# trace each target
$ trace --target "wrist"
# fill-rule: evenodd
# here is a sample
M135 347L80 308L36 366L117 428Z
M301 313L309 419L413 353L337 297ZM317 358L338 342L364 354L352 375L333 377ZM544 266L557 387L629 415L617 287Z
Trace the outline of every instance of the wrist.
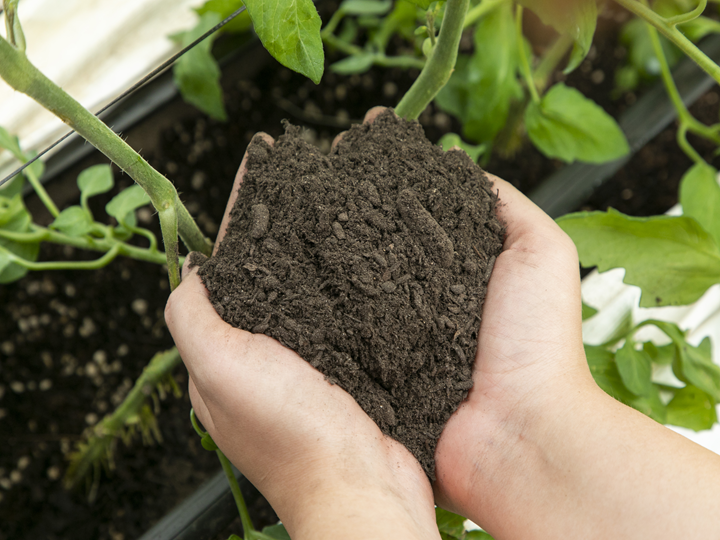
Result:
M387 447L385 459L364 460L361 456L347 454L320 461L294 474L284 475L272 488L273 495L269 499L294 540L312 539L319 540L341 537L348 540L373 538L382 539L439 539L435 519L433 493L427 478L417 462L408 463L407 450L396 442L386 439L383 443Z

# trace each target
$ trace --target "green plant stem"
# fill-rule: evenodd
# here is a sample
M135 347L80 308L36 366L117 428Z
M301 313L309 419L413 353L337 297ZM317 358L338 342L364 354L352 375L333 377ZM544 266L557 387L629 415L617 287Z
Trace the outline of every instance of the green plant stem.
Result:
M166 264L166 257L164 253L150 248L142 248L128 244L113 238L95 238L87 236L69 236L62 233L32 224L30 232L23 233L4 230L0 229L0 238L23 243L33 243L45 241L100 252L107 252L116 247L119 255L125 256L135 259L160 264Z
M110 263L113 259L119 255L120 247L116 245L101 257L92 261L65 261L37 262L29 261L19 256L2 246L0 246L0 254L3 254L11 262L23 267L31 271L60 270L95 270L103 267Z
M27 167L24 172L26 177L30 183L38 197L53 217L57 218L60 213L54 202L45 189L37 175L34 171L32 167Z
M614 1L624 7L653 26L659 31L696 63L717 82L720 83L720 67L699 49L677 29L676 24L672 24L642 3L636 0L616 0Z
M690 12L671 17L665 19L666 23L673 26L689 22L697 18L702 15L707 6L707 0L700 0L697 7Z
M570 49L574 43L573 38L568 35L562 34L558 38L546 52L532 75L535 86L540 94L544 91L552 74L555 70L560 62Z
M463 29L463 25L468 8L469 0L447 0L446 9L436 44L431 55L418 77L399 103L395 111L398 116L411 120L417 119L422 112L447 82L451 75L456 63L459 44Z
M0 76L14 89L26 94L57 116L107 156L140 185L147 192L160 216L171 284L179 283L179 268L177 260L177 235L173 236L173 230L179 227L180 235L189 248L210 255L210 246L182 203L172 183L154 169L149 164L106 125L45 76L29 61L24 53L14 47L4 39L0 37Z
M463 27L465 29L471 26L499 6L508 1L509 0L483 0L479 4L473 7L468 10L464 20Z
M516 32L519 51L521 71L527 87L533 101L536 103L540 103L540 97L534 81L529 62L526 53L524 43L524 38L522 30L523 7L519 4L516 8Z
M394 67L423 69L426 62L422 59L406 56L387 56L381 52L372 53L373 59L373 64L382 67L390 68ZM326 45L333 47L348 55L353 56L367 55L368 51L357 46L342 41L332 34L328 34L322 38Z
M706 164L705 160L701 157L688 141L687 138L688 125L681 122L676 135L676 140L679 146L688 157L696 164Z
M111 444L122 432L126 427L136 425L141 417L141 411L148 398L153 392L181 361L178 349L174 347L166 351L155 354L143 371L133 387L120 405L112 413L107 415L95 426L87 430L86 443L79 444L71 457L71 461L64 479L66 486L70 487L74 485L81 479L102 459L106 457ZM144 429L152 429L152 426L140 427ZM159 438L159 432L155 432L155 438Z
M6 29L9 42L17 49L24 52L26 48L25 38L17 14L17 7L20 0L7 0L4 4L6 25Z
M216 453L226 476L241 519L245 538L248 538L255 530L254 526L252 522L240 488L231 466L230 462L218 447Z
M333 34L337 27L344 17L345 13L343 9L341 7L335 11L326 25L321 32L321 37L323 40L328 36L333 35Z
M688 111L674 82L671 71L661 44L657 30L649 24L646 25L651 41L655 55L659 63L663 82L669 97L678 115L680 123L681 130L678 131L678 142L683 149L693 160L697 162L698 155L695 151L690 149L690 146L685 137L686 130L720 144L720 136L715 128L703 124L699 121Z

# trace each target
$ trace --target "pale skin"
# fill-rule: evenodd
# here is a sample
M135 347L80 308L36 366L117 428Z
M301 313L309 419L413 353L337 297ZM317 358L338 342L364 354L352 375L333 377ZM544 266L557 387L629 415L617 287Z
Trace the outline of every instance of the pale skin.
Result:
M505 181L491 177L502 203L497 212L508 228L503 253L497 258L484 307L471 393L445 426L436 451L437 480L432 486L415 459L402 445L384 435L347 393L324 380L323 376L292 351L270 338L230 327L217 315L195 270L184 269L183 283L170 295L165 318L190 374L190 396L197 416L226 455L268 499L294 539L440 539L434 519L434 503L474 520L498 540L509 539L720 539L720 457L614 400L597 387L587 367L581 339L580 290L577 254L571 241L548 216ZM227 208L232 208L245 169L243 161ZM220 228L219 241L227 228L228 212ZM370 110L365 121L372 121L381 110Z

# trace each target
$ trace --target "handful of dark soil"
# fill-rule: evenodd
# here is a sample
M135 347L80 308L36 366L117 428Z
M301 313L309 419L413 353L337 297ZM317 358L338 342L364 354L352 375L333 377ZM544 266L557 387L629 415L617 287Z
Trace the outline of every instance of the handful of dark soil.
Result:
M446 152L428 142L418 122L403 121L387 110L371 124L352 127L328 157L299 138L299 128L289 126L272 148L257 137L248 148L248 169L231 215L232 221L215 257L208 259L199 271L217 311L229 324L278 339L351 394L383 431L402 443L417 457L429 477L434 480L434 451L443 426L472 388L471 374L486 287L496 256L501 253L504 231L494 212L498 199L482 170L463 152Z

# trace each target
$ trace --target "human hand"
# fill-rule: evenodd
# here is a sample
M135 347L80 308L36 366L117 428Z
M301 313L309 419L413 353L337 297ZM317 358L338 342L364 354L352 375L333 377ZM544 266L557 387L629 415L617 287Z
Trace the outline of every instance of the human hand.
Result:
M431 486L419 464L405 447L383 434L377 426L344 390L327 382L321 374L296 354L268 336L251 333L229 326L217 314L208 299L208 293L194 269L190 270L186 263L181 284L170 296L166 310L166 321L190 374L189 392L196 414L221 450L266 497L287 527L293 539L335 537L339 534L345 538L438 538ZM230 213L246 170L246 154L237 176L218 237L218 244L226 231ZM382 110L371 110L364 121L372 121ZM274 141L265 134L258 134L270 145Z

